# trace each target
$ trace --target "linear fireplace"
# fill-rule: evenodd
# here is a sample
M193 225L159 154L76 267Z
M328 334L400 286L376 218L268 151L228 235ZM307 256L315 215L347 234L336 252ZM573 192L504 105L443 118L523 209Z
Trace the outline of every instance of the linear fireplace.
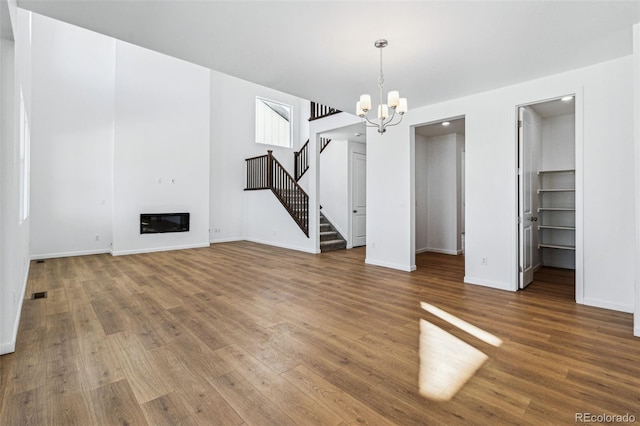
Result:
M147 213L145 214L140 214L140 234L168 233L171 232L189 232L190 217L190 213Z

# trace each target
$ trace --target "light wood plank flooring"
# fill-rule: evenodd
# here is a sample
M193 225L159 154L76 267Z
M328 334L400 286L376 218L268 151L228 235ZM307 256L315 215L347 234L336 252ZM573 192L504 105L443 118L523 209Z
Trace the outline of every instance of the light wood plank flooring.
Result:
M118 257L101 255L32 262L27 292L48 291L48 299L25 300L16 353L0 357L0 425L301 425L574 424L576 413L640 415L640 339L632 337L632 315L574 304L571 272L543 268L527 291L512 293L463 284L463 258L433 254L419 254L417 272L406 273L364 264L364 248L312 255L246 242L215 244L211 248Z

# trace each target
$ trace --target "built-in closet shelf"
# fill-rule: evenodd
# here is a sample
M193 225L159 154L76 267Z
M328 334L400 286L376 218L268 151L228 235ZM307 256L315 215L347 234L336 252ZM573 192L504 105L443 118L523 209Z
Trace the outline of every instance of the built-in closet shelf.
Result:
M538 249L575 251L575 170L568 169L560 170L539 170L538 175L538 205L537 212L541 213L538 227L539 235Z
M565 169L561 170L541 170L537 172L539 175L542 174L553 173L566 174L570 174L575 173L575 169Z
M548 244L540 244L539 243L538 248L549 248L553 249L570 250L575 250L575 246L562 245Z
M566 226L546 225L541 225L537 228L542 229L561 230L571 231L575 231L576 228L573 226Z
M564 188L562 189L540 189L536 192L538 192L538 194L543 193L548 193L567 192L575 192L575 189L573 188Z

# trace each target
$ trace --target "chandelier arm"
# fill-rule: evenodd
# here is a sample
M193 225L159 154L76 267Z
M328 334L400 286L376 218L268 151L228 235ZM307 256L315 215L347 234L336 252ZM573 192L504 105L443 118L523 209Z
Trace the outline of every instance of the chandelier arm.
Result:
M384 124L386 127L386 123L388 123L392 121L396 114L396 108L395 107L391 108L388 108L392 110L392 114L388 121Z
M368 118L366 115L362 117L367 122L372 126L366 126L369 127L379 127L379 124L376 123L368 119Z
M395 126L401 123L403 118L403 115L400 115L400 120L398 122L391 124L386 124L385 127L390 127Z

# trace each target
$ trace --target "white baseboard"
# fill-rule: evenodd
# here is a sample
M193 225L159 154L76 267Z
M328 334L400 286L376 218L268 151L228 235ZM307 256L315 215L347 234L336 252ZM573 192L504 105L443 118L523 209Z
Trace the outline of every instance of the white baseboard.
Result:
M634 306L632 305L621 304L597 299L587 298L583 298L583 304L589 306L590 306L617 311L628 313L634 313Z
M640 337L640 327L636 327L635 329L634 327L634 336L639 337Z
M17 338L23 304L25 299L28 279L29 273L29 266L27 268L23 282L21 294L17 308L14 324L12 331L12 336L8 342L0 342L0 355L3 355L15 352Z
M416 270L416 265L405 265L388 262L381 261L369 259L365 259L365 264L376 266L386 267L387 268L399 270L407 272L411 272Z
M211 245L208 243L199 243L195 244L176 246L157 247L151 248L141 249L127 250L113 251L111 252L113 256L117 256L126 255L147 253L168 251L181 250L199 248L205 248Z
M479 278L464 276L464 283L468 284L477 285L488 287L501 290L510 291L516 291L512 288L512 284L508 283L498 282Z
M41 254L31 255L31 260L48 259L57 258L70 257L101 254L111 253L111 249L101 249L97 250L89 250L83 251L65 252L57 253Z
M431 248L427 247L428 248L421 248L416 250L416 254L422 253L425 252L430 252L443 254L452 255L458 255L462 254L463 250L452 250L435 248Z
M303 247L269 241L257 239L243 239L247 241L267 245L274 246L287 249L299 251L312 254L316 254L320 253L320 249L312 249L307 247Z
M233 242L244 241L244 238L222 238L218 239L211 239L210 242L211 244L222 243Z

